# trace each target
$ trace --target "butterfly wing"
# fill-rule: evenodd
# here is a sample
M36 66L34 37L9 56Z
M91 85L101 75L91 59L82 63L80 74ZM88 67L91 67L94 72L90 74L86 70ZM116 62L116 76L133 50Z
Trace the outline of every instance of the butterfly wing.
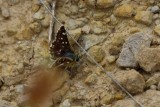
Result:
M68 40L67 35L67 33L64 26L61 26L57 33L55 40L56 41L53 41L51 46L50 49L52 55L56 57L64 57L67 52L74 53L71 49L71 47Z

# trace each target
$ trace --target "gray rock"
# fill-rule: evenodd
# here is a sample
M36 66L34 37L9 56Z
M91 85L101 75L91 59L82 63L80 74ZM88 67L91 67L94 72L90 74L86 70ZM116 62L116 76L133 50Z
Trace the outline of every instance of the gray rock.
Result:
M84 46L85 50L89 49L91 47L104 41L106 37L107 39L107 36L99 36L92 34L88 34L90 35L85 35L83 38L84 44L85 42Z
M156 6L151 7L151 12L154 13L155 13L159 12L159 8L156 4Z
M115 79L123 86L127 89L130 93L135 94L142 92L143 92L143 90L145 86L145 81L143 76L135 70L130 70L128 71L117 71L115 74Z
M139 52L136 57L137 60L141 68L142 68L147 72L152 72L159 71L160 69L160 53L159 55L160 51L160 48L145 48Z
M2 15L4 18L9 18L10 16L9 8L3 7L1 7Z
M118 66L123 67L127 67L136 68L138 66L138 62L137 62L135 57L137 53L141 50L142 47L150 47L151 42L152 38L151 40L151 35L146 34L142 33L136 33L132 35L126 39L121 52L119 57L117 61Z

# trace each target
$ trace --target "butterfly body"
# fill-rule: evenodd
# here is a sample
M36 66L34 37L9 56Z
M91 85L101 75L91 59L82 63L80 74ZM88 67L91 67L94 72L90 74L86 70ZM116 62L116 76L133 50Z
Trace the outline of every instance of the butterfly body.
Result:
M53 58L57 58L56 59L55 65L58 66L70 67L75 65L76 62L80 60L79 59L78 54L77 56L71 48L69 41L67 37L67 33L64 26L61 26L57 33L55 40L52 43L50 49L51 55L55 57Z

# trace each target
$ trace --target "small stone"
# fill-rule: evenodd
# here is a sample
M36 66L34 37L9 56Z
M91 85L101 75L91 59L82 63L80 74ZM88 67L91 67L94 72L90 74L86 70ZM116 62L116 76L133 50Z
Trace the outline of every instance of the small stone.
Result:
M30 29L35 33L40 33L42 28L40 23L36 22L35 22L31 24L30 25Z
M44 15L40 9L39 11L34 14L33 17L35 20L40 20L44 19Z
M160 92L160 83L159 81L157 88Z
M108 8L114 6L116 1L114 0L97 0L97 4L95 5L99 8ZM95 0L95 1L96 1L96 0Z
M155 20L159 18L159 14L154 14L153 17L154 21Z
M157 86L156 85L152 85L151 84L150 89L155 90L157 89Z
M61 107L70 107L71 105L69 99L67 99L64 101L63 102L60 106Z
M132 27L130 30L131 35L132 34L135 33L140 32L141 29L137 27Z
M22 85L17 85L15 88L17 93L23 94L24 90L24 86Z
M147 72L155 72L160 70L160 57L159 52L160 54L160 48L146 48L148 47L144 48L140 51L139 52L136 57L136 59L142 69L143 69Z
M112 24L112 25L116 25L118 22L117 18L113 15L110 16L110 20Z
M117 8L115 12L113 13L117 16L122 17L131 17L133 15L134 11L131 5L129 4L125 4Z
M74 5L73 4L70 8L71 13L74 14L78 14L79 9L78 6Z
M97 79L97 75L96 74L92 74L90 75L85 79L85 83L88 84L94 84L95 83Z
M94 46L90 48L88 52L92 57L93 58L98 62L98 63L102 61L105 56L105 54L104 50L101 50L103 49L99 46ZM94 63L90 58L89 60L93 63Z
M85 0L86 4L89 6L95 7L96 5L96 0Z
M159 37L160 35L160 24L156 26L155 25L154 31Z
M16 34L18 29L16 28L18 27L12 26L7 26L7 34L9 37L15 35Z
M145 23L143 24L150 25L152 23L153 15L150 11L138 11L135 17L135 20L138 22Z
M123 94L119 93L116 93L114 97L115 100L120 100L124 98Z
M40 5L36 4L32 4L32 10L33 12L37 12L40 8Z
M20 40L30 40L33 36L33 32L29 27L25 26L24 29L23 27L19 34L16 35L16 38Z
M156 6L151 7L151 12L154 13L158 13L159 12L159 8L156 4Z
M145 80L143 76L135 70L131 70L125 71L121 70L123 71L117 71L115 74L115 79L124 87L131 93L133 94L137 94L143 92L143 90L145 87Z
M49 27L50 23L51 17L50 15L46 15L45 17L41 22L42 26L47 27L45 28Z
M68 25L70 29L74 29L78 27L77 22L75 20L71 19L69 19L68 24Z
M107 56L107 58L106 58L109 64L110 63L111 64L115 62L116 58L115 56Z
M86 33L84 34L89 34L91 28L89 27L91 26L86 25L82 27L82 32Z
M3 7L1 7L2 16L5 18L9 18L10 16L9 8Z
M158 25L160 24L160 20L158 18L156 21L155 19L155 24Z

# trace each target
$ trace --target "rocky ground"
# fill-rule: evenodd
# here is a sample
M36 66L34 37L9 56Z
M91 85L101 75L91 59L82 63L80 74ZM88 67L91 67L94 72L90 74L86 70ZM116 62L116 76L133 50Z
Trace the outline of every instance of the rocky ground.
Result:
M82 38L83 46L94 59L105 68L107 72L111 73L114 78L133 95L135 99L141 103L145 107L160 107L160 0L57 0L56 9L56 15L59 20L64 23L69 30L70 34L77 38ZM23 107L21 98L25 82L33 71L38 65L46 65L46 68L53 63L49 52L48 35L51 16L41 4L38 0L0 0L0 77L0 107ZM138 105L123 92L118 86L113 83L109 77L96 66L92 60L83 55L81 59L81 63L74 78L65 80L66 81L60 88L60 89L53 93L53 106L62 107L138 107ZM46 0L45 4L50 7L53 0ZM55 32L59 27L58 22L55 25ZM70 41L72 45L75 42ZM60 76L59 78L64 78Z

